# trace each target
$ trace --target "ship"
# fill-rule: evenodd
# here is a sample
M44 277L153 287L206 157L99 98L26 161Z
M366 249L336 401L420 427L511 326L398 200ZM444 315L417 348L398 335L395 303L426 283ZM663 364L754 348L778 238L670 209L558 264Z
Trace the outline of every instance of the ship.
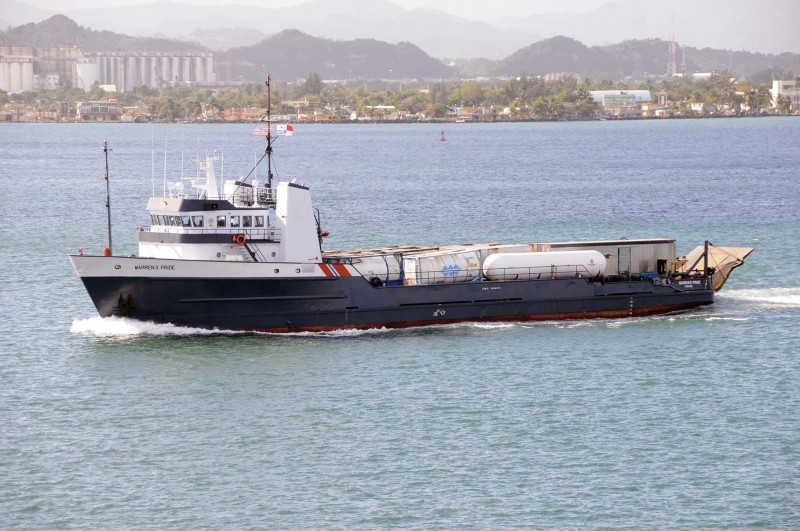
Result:
M203 176L171 183L163 197L151 197L146 206L151 225L138 227L138 254L120 257L111 251L110 196L107 200L109 243L100 255L73 254L68 257L99 314L204 329L284 333L329 331L343 329L399 328L466 322L538 321L646 316L684 311L712 304L732 270L742 265L753 248L716 246L707 241L679 257L674 239L662 238L509 244L497 242L430 246L402 245L350 250L324 251L325 232L307 186L295 180L277 182L272 172L273 141L282 129L272 127L269 111L261 132L267 139L263 157L267 162L265 180L238 178L218 183L213 154L200 161ZM105 143L106 180L108 184L108 147Z

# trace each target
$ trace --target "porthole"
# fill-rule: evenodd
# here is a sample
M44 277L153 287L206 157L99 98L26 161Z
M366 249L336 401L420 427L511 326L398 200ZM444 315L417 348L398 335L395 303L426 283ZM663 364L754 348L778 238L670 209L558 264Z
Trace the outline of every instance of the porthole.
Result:
M217 258L220 258L222 256L220 252L217 252L216 255Z
M281 271L280 270L276 268L275 270L274 268L274 273L277 274Z
M271 255L272 257L276 257L276 252L272 252Z
M296 273L300 274L299 273L301 272L300 268L298 268L296 269Z

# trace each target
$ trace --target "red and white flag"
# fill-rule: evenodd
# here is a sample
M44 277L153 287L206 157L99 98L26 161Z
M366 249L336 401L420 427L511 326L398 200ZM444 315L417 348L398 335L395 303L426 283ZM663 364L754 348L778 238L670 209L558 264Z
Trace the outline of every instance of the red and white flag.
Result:
M287 136L293 136L293 126L289 124L283 124L281 125L277 125L272 133L276 136L282 135ZM253 136L268 136L270 132L269 126L263 125L256 128L253 132Z

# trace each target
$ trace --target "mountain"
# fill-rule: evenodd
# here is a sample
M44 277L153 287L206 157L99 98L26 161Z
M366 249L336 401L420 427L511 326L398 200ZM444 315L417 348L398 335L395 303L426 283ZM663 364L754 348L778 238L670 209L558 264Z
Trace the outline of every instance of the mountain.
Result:
M421 49L410 43L391 44L371 39L359 39L348 41L337 41L313 37L297 30L285 30L252 46L231 49L218 57L217 62L221 68L230 68L230 79L237 79L240 75L245 79L261 79L265 71L271 72L277 79L290 80L304 78L311 72L317 73L324 79L345 79L361 77L371 79L392 77L397 79L408 78L449 78L455 73L451 68L425 54Z
M63 15L55 15L37 24L30 23L8 29L5 33L5 40L7 44L29 45L78 45L85 51L92 51L169 52L177 51L190 52L197 52L208 51L205 47L192 43L188 43L165 39L132 37L108 31L96 31L80 26L74 21Z
M217 29L222 28L246 28L270 35L292 27L308 34L337 40L376 39L391 43L412 42L434 57L483 57L499 59L536 39L530 32L497 28L485 22L470 20L433 9L407 10L387 0L316 0L295 6L277 8L249 5L208 5L196 6L178 2L164 1L121 7L115 6L67 10L61 12L84 26L105 29L126 34L144 36L160 35L177 39L193 38L200 27L215 35L215 43L206 45L217 50L243 45L239 36ZM1 4L12 0L0 0Z
M797 22L800 18L800 3L796 0L673 0L665 4L647 5L637 0L619 0L607 3L589 12L581 14L563 14L551 13L532 16L519 16L515 14L493 21L495 26L512 31L524 31L544 37L567 35L589 45L601 45L628 40L639 40L657 37L667 39L674 33L678 42L698 48L709 48L757 51L763 53L779 54L785 52L800 52L800 41L797 37Z
M590 48L574 39L562 36L559 36L537 42L519 50L497 64L491 73L498 75L518 75L524 73L536 75L558 72L574 73L589 76L608 70L617 70L620 66L611 55L600 49Z
M244 27L210 27L206 28L197 28L192 30L183 36L176 37L177 40L201 43L213 51L221 51L232 48L248 46L255 44L268 37L268 34L256 29ZM159 36L165 37L162 33Z
M426 8L406 9L389 0L316 0L288 7L276 7L272 0L256 5L224 4L194 6L178 1L154 1L148 4L120 7L111 2L105 8L48 10L31 7L22 0L0 0L0 27L37 22L60 11L81 25L140 37L158 35L168 38L187 40L199 38L204 46L218 50L257 43L257 33L248 36L245 30L270 35L293 27L308 34L337 40L376 39L392 43L412 42L434 57L459 59L482 58L500 60L532 42L559 35L568 36L589 46L599 46L629 40L642 40L656 37L667 39L674 33L678 42L699 49L748 50L766 53L800 52L800 39L796 38L796 21L800 19L800 3L796 0L674 0L666 5L646 6L637 0L609 0L591 12L529 14L539 8L535 2L522 4L515 0L492 0L490 16L478 17L477 1L428 2ZM551 2L546 9L559 9ZM574 11L576 1L567 6ZM234 33L223 28L238 28ZM413 5L425 5L420 0Z
M266 71L272 72L276 79L291 81L315 72L325 79L371 78L440 78L490 76L540 75L555 72L563 72L593 79L621 80L626 77L660 76L666 72L669 42L657 39L632 40L604 46L588 46L574 39L562 36L541 40L518 50L502 60L477 59L457 61L455 69L428 55L419 47L408 42L393 44L373 39L335 40L314 37L297 30L286 30L248 46L240 46L215 54L220 79L261 80ZM31 45L78 45L86 51L169 52L199 52L209 50L199 44L160 38L140 38L112 32L91 30L62 15L55 15L37 24L25 24L7 30L3 36L6 44ZM676 55L678 66L685 57L687 72L704 72L730 70L734 75L750 77L760 82L767 82L774 76L789 78L800 72L800 53L784 53L777 55L679 46ZM241 31L244 42L258 38L260 34ZM213 38L201 34L202 42L213 43Z
M669 42L657 39L631 40L617 44L589 47L573 39L562 36L558 36L537 42L519 50L505 59L494 63L487 73L494 75L540 75L553 72L564 72L594 79L618 80L629 76L662 75L666 74ZM782 72L787 75L800 72L800 54L784 53L779 55L686 47L678 46L676 56L679 73L684 56L686 63L685 72L705 72L729 70L735 75L751 77L769 70Z

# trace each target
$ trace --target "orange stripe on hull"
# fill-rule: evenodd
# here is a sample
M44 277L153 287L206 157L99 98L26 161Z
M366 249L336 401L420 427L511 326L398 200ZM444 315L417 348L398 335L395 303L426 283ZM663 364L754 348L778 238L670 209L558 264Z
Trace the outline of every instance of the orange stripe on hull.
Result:
M320 264L319 266L321 270L322 270L326 277L330 277L334 276L334 274L331 270L329 265L325 264Z
M331 264L331 267L333 267L335 271L340 275L338 276L351 276L351 275L347 268L344 264Z

